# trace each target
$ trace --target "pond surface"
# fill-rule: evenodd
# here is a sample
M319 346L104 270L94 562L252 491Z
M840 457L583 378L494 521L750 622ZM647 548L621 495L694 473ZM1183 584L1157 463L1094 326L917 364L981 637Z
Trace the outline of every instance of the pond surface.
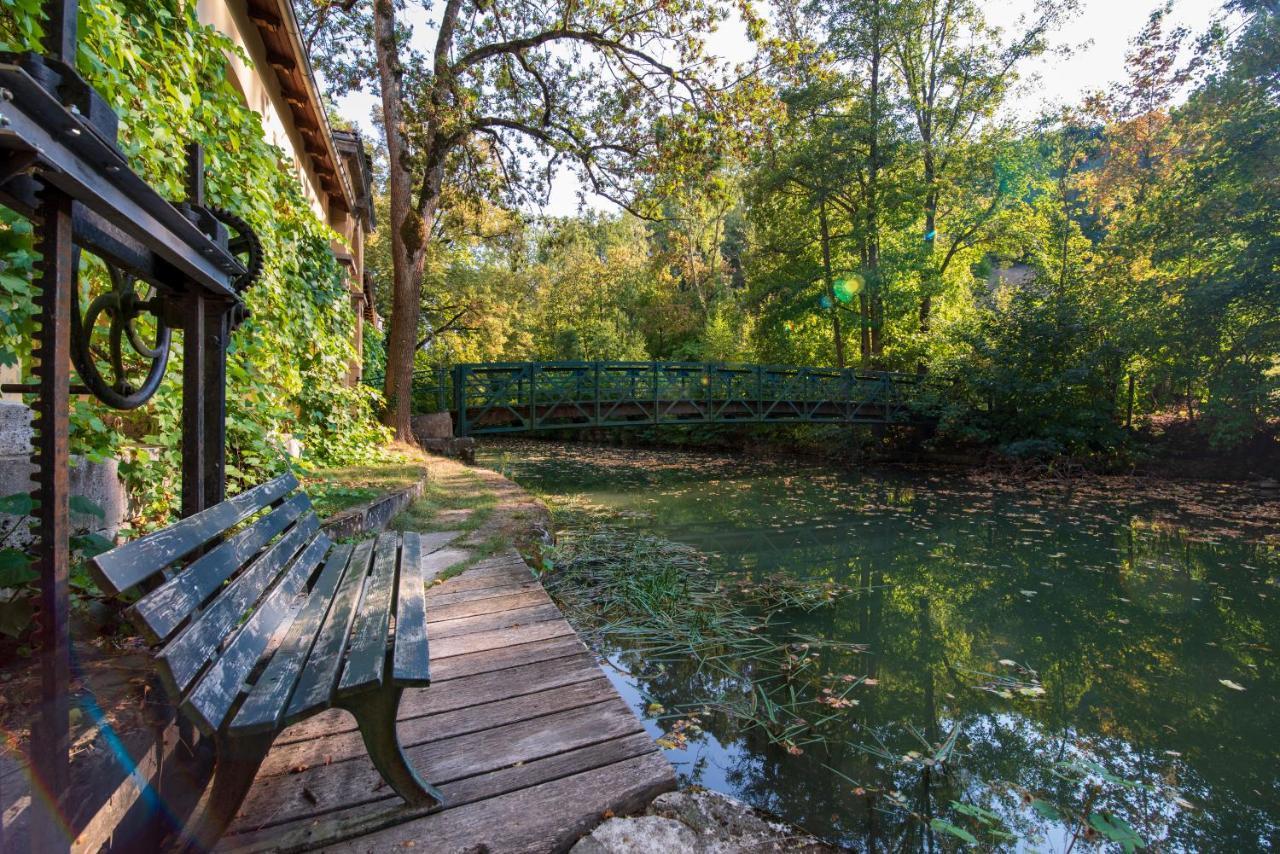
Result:
M1064 851L1104 840L1091 829L1119 817L1159 850L1263 851L1280 843L1280 542L1280 511L1273 496L1238 485L1193 485L1110 478L1074 486L1012 484L997 477L836 470L822 465L664 451L604 449L526 441L484 444L481 460L551 500L582 499L603 510L627 512L622 524L698 548L714 572L838 582L854 589L830 606L786 615L786 631L863 646L821 651L822 669L859 678L855 705L822 743L797 753L730 719L704 714L668 756L685 781L732 794L821 835L863 850L951 849L971 832L982 846ZM606 651L618 670L612 676L656 737L707 688L693 669L650 667L618 648ZM955 752L943 763L929 761L937 747L951 739Z

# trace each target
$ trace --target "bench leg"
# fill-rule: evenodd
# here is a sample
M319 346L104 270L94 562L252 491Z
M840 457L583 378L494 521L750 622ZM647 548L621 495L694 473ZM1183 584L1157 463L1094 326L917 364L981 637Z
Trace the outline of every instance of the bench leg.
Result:
M215 747L216 756L213 780L182 830L176 849L185 852L206 852L212 850L238 811L274 739L274 733L231 739L219 737Z
M407 804L414 807L442 807L444 800L439 790L422 780L404 755L397 731L396 721L402 688L388 684L381 688L345 698L338 704L354 716L369 756L382 777Z

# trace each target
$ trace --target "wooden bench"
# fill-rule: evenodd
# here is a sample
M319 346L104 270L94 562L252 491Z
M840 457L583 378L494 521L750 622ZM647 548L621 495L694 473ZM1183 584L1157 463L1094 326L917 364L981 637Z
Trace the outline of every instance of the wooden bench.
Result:
M95 557L90 568L102 589L116 595L136 588L146 591L126 612L154 648L159 675L174 702L215 744L214 776L184 832L183 847L208 850L236 813L276 735L291 724L331 707L346 709L354 716L369 755L384 780L413 808L441 806L441 794L418 776L403 754L395 725L402 688L430 684L424 584L460 556L453 550L439 551L455 534L384 533L354 545L334 545L322 531L309 499L288 473L165 528Z

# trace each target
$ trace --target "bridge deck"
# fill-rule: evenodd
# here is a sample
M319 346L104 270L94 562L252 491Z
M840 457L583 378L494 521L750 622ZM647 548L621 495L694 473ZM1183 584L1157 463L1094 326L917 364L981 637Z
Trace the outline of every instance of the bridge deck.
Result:
M675 787L674 772L515 550L509 550L428 591L433 685L406 692L400 708L399 730L411 762L447 797L446 809L428 815L408 809L380 782L350 717L336 709L288 729L277 740L219 852L311 850L380 851L412 847L431 852L482 850L501 852L562 850L600 821L606 810L622 814Z

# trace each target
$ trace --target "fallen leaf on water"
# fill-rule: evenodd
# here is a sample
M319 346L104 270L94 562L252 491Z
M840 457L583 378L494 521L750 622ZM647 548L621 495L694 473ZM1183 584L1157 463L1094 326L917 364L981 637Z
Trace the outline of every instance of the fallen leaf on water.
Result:
M1231 680L1225 679L1220 679L1219 683L1233 690L1240 691L1246 691L1245 687Z

